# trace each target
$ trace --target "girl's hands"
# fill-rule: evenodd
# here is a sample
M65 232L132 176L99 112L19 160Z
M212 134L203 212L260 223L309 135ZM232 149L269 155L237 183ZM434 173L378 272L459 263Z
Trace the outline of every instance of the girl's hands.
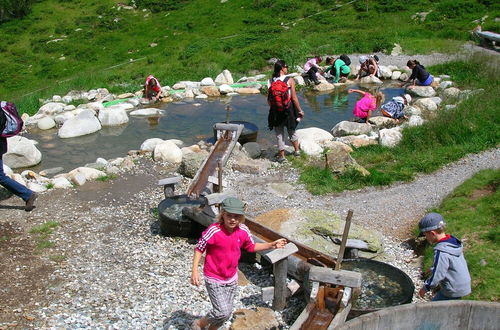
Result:
M287 243L286 239L282 238L277 240L272 243L273 248L277 249L278 248L284 248L284 247Z
M348 93L350 93L354 92L354 89L348 89Z
M191 284L198 286L200 286L201 282L197 269L193 269L191 277Z

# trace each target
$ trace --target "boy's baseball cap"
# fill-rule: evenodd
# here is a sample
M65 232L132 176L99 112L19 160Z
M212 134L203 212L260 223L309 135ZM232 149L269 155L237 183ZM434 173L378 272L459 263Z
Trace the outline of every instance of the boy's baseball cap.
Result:
M244 211L245 205L242 201L234 197L229 197L225 199L224 199L222 203L222 207L225 211L230 213L244 215Z
M359 57L359 63L362 64L368 60L368 57L363 55Z
M407 94L404 94L403 98L404 96L405 100L406 98L407 104L411 104L410 103L412 99L411 95Z
M420 220L419 224L419 228L422 233L441 228L443 228L445 225L444 219L440 214L436 213L431 213L427 214Z

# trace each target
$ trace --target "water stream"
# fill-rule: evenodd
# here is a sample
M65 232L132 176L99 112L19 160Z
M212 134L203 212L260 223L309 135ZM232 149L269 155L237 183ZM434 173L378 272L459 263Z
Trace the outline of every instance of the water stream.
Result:
M60 139L57 135L57 129L42 131L34 128L25 136L39 142L37 147L42 153L42 163L30 169L36 171L60 166L67 170L93 162L99 157L107 159L125 156L130 149L139 149L143 141L149 138L178 139L184 141L185 145L190 145L200 140L212 137L212 127L214 123L226 120L227 116L226 106L230 104L231 110L229 116L230 120L239 120L252 122L259 127L258 142L264 145L275 143L274 136L267 128L268 106L265 95L241 95L232 97L224 97L216 99L184 101L161 105L164 113L159 119L131 117L128 124L117 127L104 127L100 131L90 135L67 139ZM318 127L328 131L339 121L352 119L352 109L358 97L356 94L348 94L346 89L338 89L333 92L320 94L311 92L300 92L298 96L303 109L306 115L303 121L299 124L298 128ZM388 99L402 93L402 89L386 83L381 89ZM357 85L350 88L359 88Z

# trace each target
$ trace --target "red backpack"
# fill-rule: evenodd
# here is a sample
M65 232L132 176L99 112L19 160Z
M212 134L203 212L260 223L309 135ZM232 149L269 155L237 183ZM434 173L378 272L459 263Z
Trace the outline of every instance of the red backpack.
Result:
M272 82L269 88L268 95L268 99L272 109L280 112L286 110L290 107L291 101L291 97L288 91L289 87L287 83L289 77L286 77L283 81L278 79Z

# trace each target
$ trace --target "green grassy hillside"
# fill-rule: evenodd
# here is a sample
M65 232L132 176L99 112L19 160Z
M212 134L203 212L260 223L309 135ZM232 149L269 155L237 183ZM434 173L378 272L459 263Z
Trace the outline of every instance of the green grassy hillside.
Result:
M264 68L271 57L285 58L292 64L302 63L307 55L314 54L390 51L394 43L400 43L406 52L428 53L434 51L452 51L470 37L469 31L478 23L471 22L488 14L484 28L499 30L494 18L500 14L500 5L494 0L444 0L440 1L420 0L360 0L348 2L319 0L229 0L222 4L220 0L135 0L138 9L128 10L118 6L119 1L105 0L41 0L34 3L29 15L0 24L0 70L2 99L36 103L38 98L56 93L64 93L71 88L107 87L115 92L139 88L147 74L153 73L165 84L171 84L180 79L197 79L218 74L223 68L229 68L236 76L243 75L251 70ZM424 22L410 17L416 13L433 9Z

